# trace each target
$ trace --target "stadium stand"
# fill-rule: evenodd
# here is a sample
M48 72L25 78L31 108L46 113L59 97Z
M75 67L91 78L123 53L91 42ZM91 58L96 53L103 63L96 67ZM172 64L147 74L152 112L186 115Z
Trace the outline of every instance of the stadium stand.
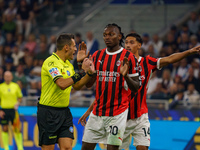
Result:
M22 105L36 105L40 93L41 85L40 76L41 66L45 58L55 51L55 43L56 35L61 32L67 32L78 33L82 36L82 40L86 41L86 32L92 31L95 39L99 41L100 49L105 47L102 37L102 32L106 24L115 22L121 26L124 33L137 32L142 36L144 40L147 39L147 46L140 52L144 56L148 54L157 57L163 57L179 51L183 51L194 46L198 46L200 42L199 15L199 5L198 1L183 1L179 0L175 1L153 0L155 1L133 0L105 0L97 1L87 0L83 1L79 0L72 0L66 1L60 0L55 2L50 0L36 1L29 1L21 0L16 2L1 0L0 5L1 14L0 25L1 29L0 36L0 81L3 82L2 76L4 71L8 70L12 71L16 81L20 86L23 92L24 97ZM185 60L186 65L184 67L184 62L173 64L156 73L152 81L148 95L148 102L149 107L159 106L165 109L171 109L182 108L193 109L199 105L200 62L199 56L195 55ZM74 90L71 100L71 106L89 106L94 98L94 89L88 90L83 90L78 93ZM30 17L30 33L26 32L26 28L18 29L22 26L18 21L20 7L28 8L31 16L21 16L24 17ZM198 32L190 31L191 20L196 21ZM169 79L166 79L162 76L167 68L171 75ZM162 87L166 80L170 81L169 85ZM180 106L175 102L180 95ZM193 93L193 96L188 95L188 93ZM183 78L183 72L186 72ZM154 84L158 86L151 86Z

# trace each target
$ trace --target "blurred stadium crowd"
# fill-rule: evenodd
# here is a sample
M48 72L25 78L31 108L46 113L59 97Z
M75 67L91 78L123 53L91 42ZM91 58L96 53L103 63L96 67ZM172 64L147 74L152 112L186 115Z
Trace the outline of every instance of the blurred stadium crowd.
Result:
M12 1L4 0L0 0L0 79L0 83L3 83L3 75L4 71L8 70L13 72L13 81L19 84L25 98L31 96L39 97L41 92L41 80L40 76L41 72L41 67L44 60L54 52L56 48L55 44L57 36L53 35L49 38L44 34L37 35L32 32L37 23L36 18L47 6L53 12L57 5L62 5L63 1L46 0L42 1L36 0L16 0ZM150 83L149 81L148 99L171 100L170 108L175 108L178 101L182 101L188 104L192 104L192 103L200 105L200 59L199 55L193 55L177 63L167 66L160 71L156 71L152 76ZM151 55L153 57L164 57L172 54L176 52L181 52L196 46L200 44L200 14L196 12L191 12L190 18L183 24L179 27L172 25L169 31L164 39L160 39L158 35L156 34L151 37L147 32L140 36L142 36L144 42L140 51L141 56ZM73 91L71 96L72 104L71 106L75 106L73 101L80 100L84 98L90 98L94 99L95 91L94 87L88 90L84 89L80 91ZM77 46L83 40L87 43L88 47L93 47L93 44L96 43L95 49L98 50L98 41L94 42L94 38L92 32L88 32L86 38L88 39L82 39L80 33L76 33L76 39ZM37 100L34 97L34 103L24 103L24 105L35 105ZM75 69L77 68L76 61L73 62ZM133 33L138 31L129 31Z

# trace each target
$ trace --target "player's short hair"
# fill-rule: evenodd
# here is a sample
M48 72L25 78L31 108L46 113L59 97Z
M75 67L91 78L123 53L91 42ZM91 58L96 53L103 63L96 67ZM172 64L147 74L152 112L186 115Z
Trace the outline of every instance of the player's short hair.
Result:
M136 33L131 33L127 35L126 34L126 39L128 37L132 37L136 38L136 41L140 43L142 46L143 41L140 35Z
M72 43L72 39L74 39L74 35L69 33L63 33L59 35L56 41L56 46L57 50L62 50L63 48L66 44L70 46Z
M106 27L104 28L111 27L117 27L118 28L120 33L122 37L119 44L121 45L119 46L123 46L124 40L123 42L124 38L124 33L122 33L121 28L121 27L114 23L106 25Z

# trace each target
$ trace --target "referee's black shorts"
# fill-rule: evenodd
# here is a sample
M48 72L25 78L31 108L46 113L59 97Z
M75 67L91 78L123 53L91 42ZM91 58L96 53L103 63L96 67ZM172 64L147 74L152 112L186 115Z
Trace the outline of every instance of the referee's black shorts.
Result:
M39 104L38 103L37 120L39 131L39 144L40 146L45 145L51 145L57 143L59 138L66 137L73 139L74 139L73 132L73 126L72 115L69 108L67 107L63 108L59 108L47 106Z
M9 123L9 121L11 121L12 125L15 117L15 109L3 109L2 107L2 111L4 111L5 115L3 116L5 117L0 119L0 123L3 125L8 125Z

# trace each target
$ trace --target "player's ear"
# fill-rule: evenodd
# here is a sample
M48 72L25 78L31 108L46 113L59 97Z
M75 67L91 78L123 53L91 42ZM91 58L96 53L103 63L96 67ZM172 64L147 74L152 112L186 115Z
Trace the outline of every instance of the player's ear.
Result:
M69 49L69 45L65 45L63 49L64 49L64 50L66 53Z
M120 33L118 36L119 41L120 40L122 39L122 35Z
M138 43L138 49L141 49L141 45L142 47L141 43Z

